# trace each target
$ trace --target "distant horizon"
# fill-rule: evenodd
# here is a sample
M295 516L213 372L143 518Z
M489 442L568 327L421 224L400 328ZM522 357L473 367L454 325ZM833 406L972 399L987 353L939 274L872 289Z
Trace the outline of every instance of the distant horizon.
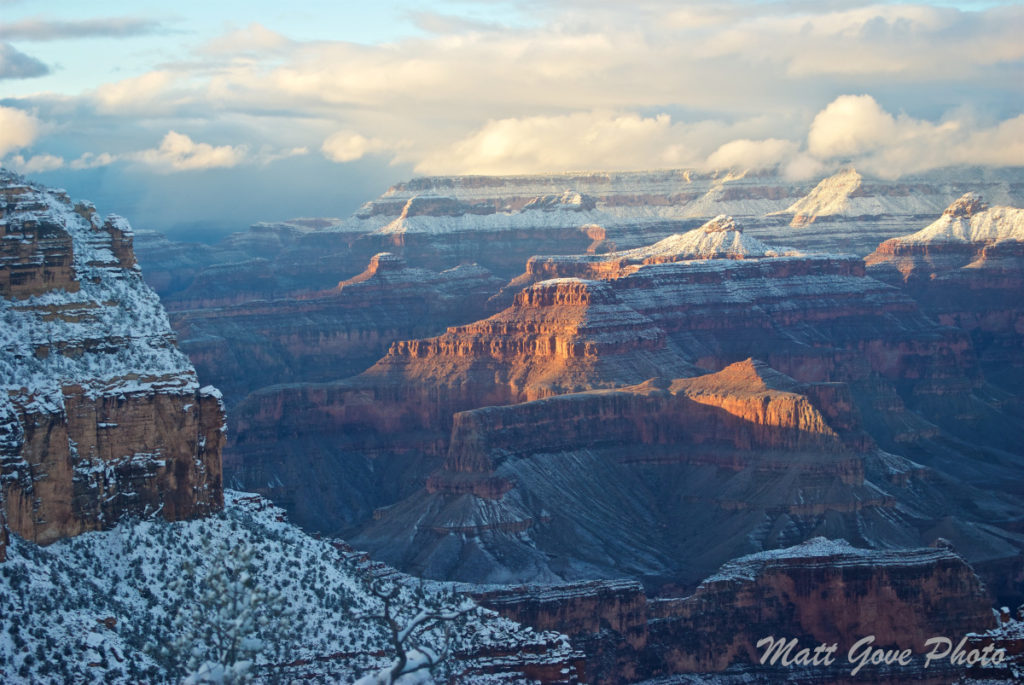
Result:
M198 218L192 221L159 227L138 223L129 214L110 203L86 192L78 193L76 183L64 184L47 180L49 176L60 175L58 171L38 174L26 174L2 166L5 171L17 173L30 182L66 190L74 201L91 201L103 215L115 214L127 217L136 232L159 233L174 241L215 244L231 234L245 232L259 224L287 223L291 221L331 218L344 221L356 213L361 206L382 196L391 189L419 181L452 178L539 178L557 176L569 177L639 175L650 173L692 173L698 176L737 175L775 175L780 173L778 169L769 168L751 169L734 169L726 168L708 171L679 167L668 167L649 169L602 169L574 170L529 174L471 174L413 175L394 180L361 199L354 197L345 210L333 213L280 215L270 218L257 216L247 223ZM977 174L981 176L1018 171L1024 176L1024 164L995 167L976 165L960 165L928 170L902 176L896 179L884 179L867 174L861 175L870 180L896 180L922 178L950 174ZM860 171L850 164L840 164L835 169L818 177L795 182L812 187L824 179L847 170ZM66 178L74 181L82 177L69 173Z

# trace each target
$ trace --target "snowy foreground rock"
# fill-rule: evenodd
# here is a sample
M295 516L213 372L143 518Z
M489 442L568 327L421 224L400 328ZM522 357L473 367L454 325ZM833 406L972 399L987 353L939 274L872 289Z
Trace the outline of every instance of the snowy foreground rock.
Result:
M103 220L89 202L73 203L63 191L46 189L0 169L0 518L19 536L44 544L89 530L108 529L124 515L144 516L157 512L170 521L204 515L221 507L221 449L225 429L221 394L211 386L201 387L191 363L176 347L175 338L156 293L144 283L133 252L133 232L127 221L113 214Z
M262 682L301 678L305 682L378 682L394 661L385 624L372 617L381 613L382 601L370 590L375 579L402 588L395 603L397 620L407 627L420 611L447 613L465 610L467 599L369 564L340 544L312 538L284 520L283 512L261 498L227 490L225 510L203 520L169 523L162 520L125 521L110 531L89 533L42 548L12 536L7 561L0 565L0 682L163 682L232 682L247 677ZM425 624L408 639L410 666L424 654L449 654L432 676L440 681L452 676L463 682L573 682L576 654L565 637L553 632L536 632L478 607L453 622ZM425 670L398 682L430 682L430 672Z

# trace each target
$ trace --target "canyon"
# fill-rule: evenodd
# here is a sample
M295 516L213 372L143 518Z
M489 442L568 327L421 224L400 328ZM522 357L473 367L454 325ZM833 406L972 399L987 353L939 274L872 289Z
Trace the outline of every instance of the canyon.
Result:
M395 186L347 220L305 220L257 227L209 250L216 252L281 233L338 246L331 279L364 278L380 249L432 275L473 265L494 275L459 316L439 315L433 331L394 328L374 341L377 360L340 354L334 375L282 374L233 403L225 469L239 486L273 498L307 529L345 537L375 557L421 577L459 581L481 601L537 628L563 630L586 654L585 678L604 683L697 672L736 683L758 671L749 623L815 641L853 642L869 623L905 620L911 641L944 631L993 630L989 606L1024 602L1022 435L1020 307L1022 175L1019 170L959 170L894 181L866 177L849 168L816 183L794 183L768 173L695 174L686 172L418 179ZM302 305L315 284L290 283L269 294L238 285L230 305L193 301L171 319L183 332L200 313ZM828 637L800 616L852 610L845 560L859 556L857 576L871 614ZM793 555L769 582L754 572L735 576L726 594L714 579L738 559L775 550ZM961 618L947 623L925 601L968 589ZM842 683L849 670L773 675ZM276 273L286 268L295 247L258 266ZM798 549L831 550L804 572ZM882 669L872 675L880 682L901 682L905 673ZM904 592L923 592L894 611L889 598ZM782 613L753 617L740 608L777 606ZM744 636L728 644L723 620ZM946 682L954 671L932 671L933 682ZM248 270L243 260L217 268ZM801 600L788 584L800 576Z
M113 214L102 219L94 207L0 169L0 487L0 680L7 682L178 682L210 668L267 679L351 680L390 669L394 651L372 619L382 608L375 582L394 587L392 610L424 649L456 654L437 667L454 678L479 682L579 683L577 664L582 656L559 631L538 631L482 610L444 586L424 592L422 582L370 561L336 541L314 539L288 523L284 512L261 498L224 489L221 454L227 428L221 390L200 383L194 366L181 351L158 297L144 282L133 252L133 231L126 220ZM451 315L468 302L482 303L500 283L484 270L466 267L434 275L435 289L421 292L429 272L407 268L400 259L386 253L375 256L366 272L310 297L311 307L366 323L367 315L357 313L368 292L380 292L393 306L404 301L411 317ZM460 616L456 627L415 626L415 610L425 606ZM217 626L217 639L199 639L195 623ZM235 639L239 657L217 653L223 639ZM287 605L274 590L288 585ZM259 621L246 622L245 611L259 612ZM226 572L232 585L216 585Z
M728 683L756 677L854 683L848 663L821 672L762 665L755 644L769 634L843 646L874 633L880 646L921 652L930 635L991 634L1015 650L1012 632L990 609L1024 602L1024 385L1024 326L1019 302L1024 265L1024 169L948 169L897 180L864 177L852 168L813 181L794 181L772 172L643 172L417 179L396 185L345 220L308 218L258 226L213 245L186 245L132 228L62 195L5 176L2 281L6 393L0 395L1 534L43 543L112 526L125 516L194 519L220 510L225 485L269 498L304 530L366 550L371 560L469 595L508 618L552 635L539 642L537 667L523 667L521 650L500 666L546 682L623 682L692 674ZM940 683L967 673L953 667L922 671L919 659L912 674ZM871 670L875 682L901 682L908 672L892 667Z

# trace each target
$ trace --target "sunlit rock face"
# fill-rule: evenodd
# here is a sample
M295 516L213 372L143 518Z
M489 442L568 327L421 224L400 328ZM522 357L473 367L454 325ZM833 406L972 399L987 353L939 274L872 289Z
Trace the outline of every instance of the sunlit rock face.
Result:
M88 203L72 204L64 193L27 183L4 171L0 177L0 271L5 277L0 287L0 348L0 490L8 528L23 537L43 544L86 531L108 528L125 516L161 515L170 520L197 517L222 507L221 458L224 417L219 392L211 386L201 388L191 363L175 346L174 335L155 293L144 284L132 250L132 230L124 219L112 215L103 220Z
M354 378L319 384L294 384L257 391L239 406L232 456L253 487L267 487L307 511L306 525L341 528L376 555L418 574L474 582L546 582L624 575L695 582L731 557L824 534L871 547L927 545L940 527L974 560L1010 559L1019 554L1019 539L985 535L979 525L1020 515L1012 496L972 490L985 513L956 504L960 487L1019 490L1021 456L1012 445L1021 420L991 395L967 335L929 319L901 290L867 276L861 258L777 249L747 235L739 222L721 216L696 229L666 238L648 247L606 254L536 258L504 293L513 293L506 309L431 338L395 342L380 362ZM329 475L329 452L359 491L331 476L346 497L314 493L315 506L299 497L302 468ZM311 449L321 455L315 465L300 466ZM981 431L985 441L969 446L963 441Z

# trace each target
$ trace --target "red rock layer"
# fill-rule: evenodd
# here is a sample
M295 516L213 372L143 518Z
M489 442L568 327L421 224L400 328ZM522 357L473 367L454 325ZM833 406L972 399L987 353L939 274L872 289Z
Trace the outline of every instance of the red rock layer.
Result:
M1024 383L1024 310L1021 306L1020 294L1024 289L1024 243L1011 240L995 243L953 242L916 242L900 239L892 239L881 244L865 261L869 272L873 277L899 287L917 302L923 311L943 324L956 327L970 335L981 365L992 381L1013 393Z
M63 413L17 412L25 432L18 459L5 458L2 471L5 504L10 529L21 537L43 544L91 530L107 529L124 516L146 516L158 513L168 520L188 519L210 514L223 506L222 477L219 455L224 440L222 407L216 397L197 392L191 397L160 394L88 397L79 386L65 386Z
M947 683L966 672L935 663L923 668L924 641L934 636L949 636L956 641L969 632L986 630L995 624L984 587L961 557L946 550L922 549L887 552L863 550L818 538L802 545L743 558L729 563L688 597L648 599L638 583L593 582L541 588L528 586L478 592L479 602L533 628L565 631L587 654L586 681L597 683L616 683L676 674L700 674L709 678L728 669L734 676L781 682L794 675L793 669L760 661L765 649L757 649L758 640L771 636L799 640L791 656L804 647L836 644L835 665L810 668L809 673L823 682L906 682ZM847 653L857 640L874 634L874 647L913 650L912 664L888 669L868 664L858 676L851 676Z
M72 264L72 238L57 222L45 218L46 204L25 185L4 183L0 188L0 297L23 298L62 288L70 292L79 290ZM8 222L3 219L14 211L32 211L37 213L37 218L22 222Z
M530 454L541 450L553 452L616 444L685 444L698 448L705 445L725 448L728 453L775 450L781 454L817 451L839 455L848 451L817 408L803 395L770 387L763 377L784 378L760 362L748 360L707 376L671 381L656 380L637 386L589 393L568 398L520 404L499 409L482 409L456 414L446 470L456 473L490 472L496 466L490 456L496 454ZM846 473L834 473L845 481L862 482L863 472L851 463ZM797 388L791 379L783 379L782 384ZM786 469L792 466L792 457L785 457Z

